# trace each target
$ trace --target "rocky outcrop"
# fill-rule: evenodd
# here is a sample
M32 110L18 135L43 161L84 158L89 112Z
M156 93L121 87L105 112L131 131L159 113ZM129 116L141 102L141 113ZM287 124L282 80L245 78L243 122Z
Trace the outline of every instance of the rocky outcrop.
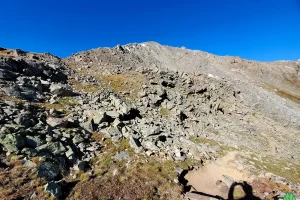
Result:
M6 95L17 98L25 100L34 101L42 101L51 96L51 92L57 93L58 89L49 91L50 83L66 83L67 79L67 74L65 66L56 65L52 63L47 63L44 61L39 61L27 59L19 58L0 58L0 85L2 90L4 91ZM70 95L70 89L65 88L64 93L69 92L68 95Z
M90 133L79 126L79 123L72 123L71 128L68 123L68 119L61 118L61 116L54 113L50 116L44 109L34 105L17 103L10 101L4 101L0 100L0 119L0 145L7 154L14 154L23 158L40 157L43 161L38 167L38 175L50 181L55 179L59 174L73 166L80 160L84 160L88 161L96 155L99 154L101 145L93 141Z

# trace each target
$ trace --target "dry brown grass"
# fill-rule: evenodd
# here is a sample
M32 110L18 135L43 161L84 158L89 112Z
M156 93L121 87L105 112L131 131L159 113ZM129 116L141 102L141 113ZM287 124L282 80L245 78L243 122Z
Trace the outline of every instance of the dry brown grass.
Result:
M288 99L289 99L294 102L300 104L300 96L295 94L293 94L287 91L281 90L277 90L276 93L277 94L282 97Z
M145 76L140 73L133 71L130 71L119 74L110 75L92 74L92 75L98 82L100 84L93 85L95 84L84 84L74 80L74 79L70 80L69 83L77 90L90 93L98 91L103 88L110 89L121 96L125 96L130 98L133 99L137 98L138 94L138 93L141 89L141 87L146 81L146 80ZM76 73L85 76L90 76L90 74L86 72L82 71ZM130 94L125 95L121 94L126 91Z
M43 187L46 183L43 179L39 178L32 168L24 168L20 160L12 158L8 158L9 162L6 163L7 167L0 170L0 199L6 200L7 199L28 199L35 192L39 200L40 199L51 199L50 195L46 192L44 192L44 187ZM38 159L33 157L32 161L37 163Z
M180 199L180 195L182 191L182 187L173 181L176 177L175 167L181 167L187 169L188 167L196 165L195 161L178 162L162 159L158 157L146 157L136 153L131 149L127 140L122 140L115 144L110 139L103 142L104 147L102 155L92 161L95 171L95 178L90 179L84 175L86 179L77 184L70 194L68 199L148 199ZM120 161L114 160L112 157L120 151L127 151L131 157L129 161L122 160ZM94 133L94 138L98 140L102 140L101 134Z
M141 74L137 72L133 71L128 71L130 72L124 72L126 73L112 75L99 77L101 82L107 87L110 87L114 92L119 93L124 91L128 91L130 92L129 96L134 97L136 97L142 85L145 81L145 77Z
M293 192L296 196L296 194L299 195L300 193L300 191L291 191L290 187L289 186L282 183L277 183L272 180L271 180L268 178L259 178L261 179L254 180L251 184L251 185L253 188L253 192L260 197L266 199L274 199L274 192L275 190L275 195L277 191L288 192ZM264 194L265 193L269 193L269 194L266 198Z
M52 104L48 102L38 103L34 103L34 105L36 105L40 107L45 108L47 110L53 109L58 110L60 110L67 114L69 114L71 112L69 108L69 107L76 106L78 104L76 100L72 97L64 97L60 99L56 102L57 103Z
M79 91L89 93L91 93L99 91L102 88L98 85L91 84L87 84L85 83L86 84L80 83L80 82L73 79L69 79L71 80L68 80L68 83L74 88Z

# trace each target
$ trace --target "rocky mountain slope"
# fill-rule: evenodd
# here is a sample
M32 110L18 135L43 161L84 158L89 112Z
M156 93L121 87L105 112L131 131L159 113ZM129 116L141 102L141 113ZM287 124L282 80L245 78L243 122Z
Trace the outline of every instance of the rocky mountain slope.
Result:
M201 105L213 107L213 101L221 104L235 104L232 100L237 98L241 103L237 104L243 108L236 108L236 113L231 115L235 117L239 116L236 121L229 120L232 124L226 124L227 115L225 120L219 120L218 127L221 133L227 132L225 137L231 137L228 135L233 134L230 143L235 138L240 142L245 140L239 137L247 136L249 140L244 141L250 148L254 149L258 148L250 142L257 141L262 144L259 137L261 134L265 134L262 140L267 140L272 137L276 140L277 151L284 152L284 157L288 151L299 144L299 140L293 140L293 137L297 136L300 123L300 109L299 105L300 95L299 85L300 81L299 71L300 61L295 62L287 61L271 63L264 63L249 61L234 57L219 57L203 52L163 46L153 42L140 44L131 44L123 46L118 46L113 49L106 48L93 50L76 54L66 59L66 63L71 66L77 66L77 71L87 75L98 74L110 74L121 73L142 68L155 70L159 71L160 69L170 71L179 74L187 73L186 76L192 79L200 79L197 84L191 83L191 90L200 88L199 85L204 85L203 90L206 90L208 85L212 85L217 93L222 93L216 95L218 99L208 99L212 102ZM219 98L224 93L232 93L223 99ZM194 102L190 102L195 110L199 107ZM293 158L299 156L299 152L294 152ZM232 127L232 130L224 131L225 127L227 128ZM161 77L159 81L168 81ZM228 99L231 95L235 95L232 99ZM202 132L201 129L197 128L198 132ZM196 90L195 98L198 98ZM258 138L253 140L253 136ZM222 84L217 86L213 84ZM191 91L190 97L193 95ZM213 116L213 120L217 119ZM224 89L227 87L231 89Z
M258 174L270 172L274 175L270 180L286 187L278 187L274 193L259 193L261 198L269 198L281 192L292 191L299 195L300 165L300 102L299 77L300 62L285 61L270 63L264 63L244 60L236 57L220 57L203 52L165 46L150 42L139 44L118 45L114 48L101 48L75 54L65 59L61 59L50 54L36 54L18 50L0 49L0 148L3 152L0 160L1 178L0 184L5 188L0 194L0 198L38 198L49 198L47 193L39 188L43 187L56 198L81 199L101 198L108 199L138 199L142 197L157 199L172 199L179 198L182 192L173 189L184 183L182 171L177 167L190 168L207 164L230 152L239 152L238 169L248 171L259 179ZM20 186L20 182L30 185L29 193ZM132 188L125 187L124 181L131 182ZM17 170L25 173L16 175L12 172ZM17 186L18 191L11 190ZM134 186L142 189L137 191ZM149 171L157 172L155 175ZM230 184L224 187L230 188Z

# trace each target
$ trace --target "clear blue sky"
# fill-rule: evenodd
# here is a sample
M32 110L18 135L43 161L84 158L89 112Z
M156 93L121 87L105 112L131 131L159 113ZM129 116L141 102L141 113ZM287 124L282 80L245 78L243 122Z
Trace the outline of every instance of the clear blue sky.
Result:
M235 55L250 59L265 61L288 59L293 60L300 59L300 0L180 0L109 0L105 1L99 0L53 0L49 1L35 0L5 0L0 3L0 46L10 48L19 48L25 50L37 52L49 52L61 57L65 57L80 51L98 47L111 47L116 45L137 42L153 41L172 46L184 46L191 49L197 49L220 55Z

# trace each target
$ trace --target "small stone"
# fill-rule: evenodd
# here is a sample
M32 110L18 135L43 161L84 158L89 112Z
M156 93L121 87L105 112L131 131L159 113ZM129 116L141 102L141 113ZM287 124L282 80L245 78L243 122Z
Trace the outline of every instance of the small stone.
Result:
M84 137L83 139L80 135L75 135L73 139L72 140L74 144L76 144L80 143L84 141Z
M69 146L67 146L68 150L65 154L67 158L72 157L70 156L74 155L74 153L71 147Z
M130 159L130 157L128 153L124 151L123 151L119 153L114 156L113 158L117 160L126 160Z
M28 160L22 165L27 168L32 168L36 167L36 164L33 162L29 160Z
M78 170L83 171L85 171L90 167L88 162L86 161L79 161L77 166Z
M49 192L50 193L54 196L58 198L62 196L62 189L60 185L59 184L52 181L48 183L45 186L45 191Z
M113 176L119 175L120 173L118 169L114 169L113 172Z

